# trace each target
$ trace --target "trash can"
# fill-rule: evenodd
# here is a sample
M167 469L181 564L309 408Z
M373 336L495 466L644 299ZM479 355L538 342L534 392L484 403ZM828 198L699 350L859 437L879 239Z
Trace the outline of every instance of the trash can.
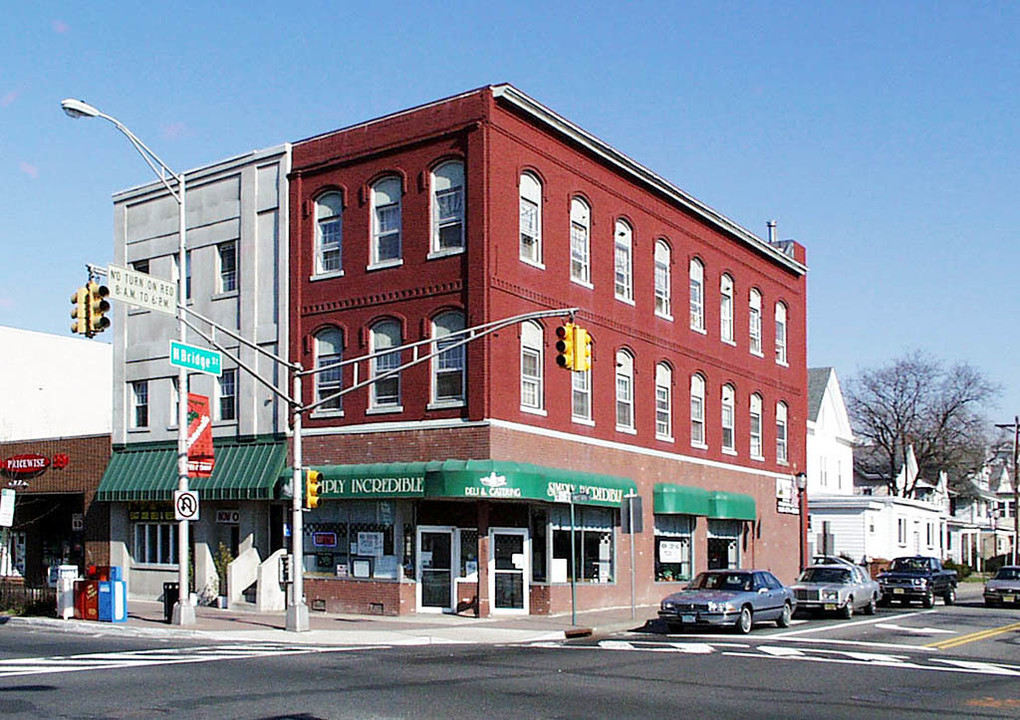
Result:
M175 582L165 582L163 585L163 596L164 618L166 623L169 624L173 621L173 609L179 598L179 583Z

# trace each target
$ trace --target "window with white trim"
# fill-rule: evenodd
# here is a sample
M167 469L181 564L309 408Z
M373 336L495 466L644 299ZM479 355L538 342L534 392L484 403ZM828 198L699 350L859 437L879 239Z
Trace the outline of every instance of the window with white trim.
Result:
M733 308L733 295L734 289L732 277L727 274L722 274L720 281L720 337L723 342L734 343Z
M762 300L761 293L756 289L752 289L749 294L749 345L751 354L762 355L761 316Z
M655 514L654 519L655 559L655 581L660 582L686 581L691 579L693 562L692 543L695 518L689 515Z
M706 447L705 424L705 380L703 376L695 373L691 376L690 389L690 400L691 446Z
M465 329L463 312L455 311L448 311L436 317L432 324L432 335L435 340L432 351L439 353L432 361L432 399L435 404L463 404L465 396L464 390L465 382L465 345L452 347L464 339L462 335L447 337Z
M571 372L572 404L571 402L572 419L576 421L591 422L592 418L591 383L591 370L580 372Z
M787 405L783 402L778 402L776 406L776 456L777 462L784 464L788 462L788 438L787 415Z
M654 280L655 314L661 317L672 319L671 296L671 253L669 245L661 239L656 242L654 250Z
M337 273L342 271L342 195L338 192L327 192L317 198L315 204L316 227L315 232L315 265L314 274Z
M217 291L221 293L237 291L237 244L235 240L217 245L217 260L218 264L217 285Z
M905 517L897 517L897 540L899 545L904 546L907 544L907 522Z
M523 409L532 410L542 410L544 406L543 379L543 335L542 326L534 321L525 321L521 327L521 375L520 404Z
M237 376L237 369L223 369L217 381L217 419L221 421L231 421L236 419L236 410L237 390L236 386Z
M782 365L787 365L787 308L785 304L781 302L777 302L775 306L775 353L776 363Z
M314 366L319 371L314 374L315 400L317 402L341 390L342 386L342 369L340 365L342 361L343 335L340 329L334 327L330 327L319 331L314 337ZM316 413L340 413L342 409L342 397L336 397L314 409Z
M730 452L735 452L735 390L732 385L727 384L722 387L721 396L721 417L722 439L722 450Z
M579 198L573 198L571 202L570 223L570 271L572 280L585 284L590 284L590 264L589 266L591 212L589 206Z
M565 560L567 577L563 581L570 581L571 565L577 570L576 582L609 583L614 581L614 527L616 510L582 505L575 507L572 525L570 509L560 505L552 505L550 511L550 528L552 532L552 560ZM570 561L572 547L574 551L574 562Z
M616 298L629 302L633 302L632 257L633 234L631 228L625 221L617 220L614 229L614 290Z
M439 253L460 250L464 248L464 167L461 161L448 161L435 168L432 173L432 251Z
M656 367L655 383L656 437L659 439L672 441L672 370L667 363L659 363Z
M689 269L690 291L690 325L691 329L701 332L705 331L704 308L704 266L699 259L694 258L690 262Z
M372 219L372 235L371 264L375 265L396 263L400 261L402 250L401 240L402 224L401 207L402 183L400 178L391 176L378 181L372 186L371 193Z
M541 264L542 260L542 186L537 177L531 173L525 172L520 175L519 204L520 260L534 264Z
M751 395L750 399L749 416L750 420L749 439L749 446L750 456L755 459L762 459L762 396L756 393Z
M401 351L385 352L387 349L400 347L402 336L400 323L392 319L384 319L373 324L370 329L369 337L370 345L372 378L377 378L401 366ZM394 409L401 406L401 375L396 373L375 381L371 386L370 397L370 407Z
M133 523L134 540L133 545L133 560L135 564L170 565L176 565L178 560L177 539L178 523L144 523Z
M149 424L149 404L148 381L136 381L131 383L131 427L134 429L140 429L147 428Z
M616 430L634 431L633 367L633 357L627 351L621 350L616 353Z

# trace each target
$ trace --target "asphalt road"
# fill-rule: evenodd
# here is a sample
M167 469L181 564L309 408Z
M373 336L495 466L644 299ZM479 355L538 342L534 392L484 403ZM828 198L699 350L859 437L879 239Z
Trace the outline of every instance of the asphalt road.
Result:
M929 612L920 608L881 610L877 616L804 621L784 630L762 626L746 637L725 632L669 635L652 623L610 636L524 646L439 645L424 647L310 648L278 643L204 645L176 639L76 635L29 627L0 627L0 716L7 718L71 717L348 718L830 718L1020 717L1020 610L938 606Z

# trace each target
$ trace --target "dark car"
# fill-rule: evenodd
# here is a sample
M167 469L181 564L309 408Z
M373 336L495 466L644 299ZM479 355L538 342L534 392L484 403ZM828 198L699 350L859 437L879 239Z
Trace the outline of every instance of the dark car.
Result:
M670 630L701 626L728 626L743 634L749 633L756 621L775 621L779 627L788 627L797 602L792 591L786 587L770 572L762 570L725 569L699 573L685 589L667 596L661 603L658 615L664 620Z

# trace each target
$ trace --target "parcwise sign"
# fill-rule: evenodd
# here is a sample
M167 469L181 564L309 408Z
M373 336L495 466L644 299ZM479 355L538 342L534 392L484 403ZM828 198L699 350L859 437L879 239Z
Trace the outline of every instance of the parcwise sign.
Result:
M49 466L50 462L49 458L36 454L19 454L5 459L2 466L4 471L9 474L30 474L39 472L45 469Z

